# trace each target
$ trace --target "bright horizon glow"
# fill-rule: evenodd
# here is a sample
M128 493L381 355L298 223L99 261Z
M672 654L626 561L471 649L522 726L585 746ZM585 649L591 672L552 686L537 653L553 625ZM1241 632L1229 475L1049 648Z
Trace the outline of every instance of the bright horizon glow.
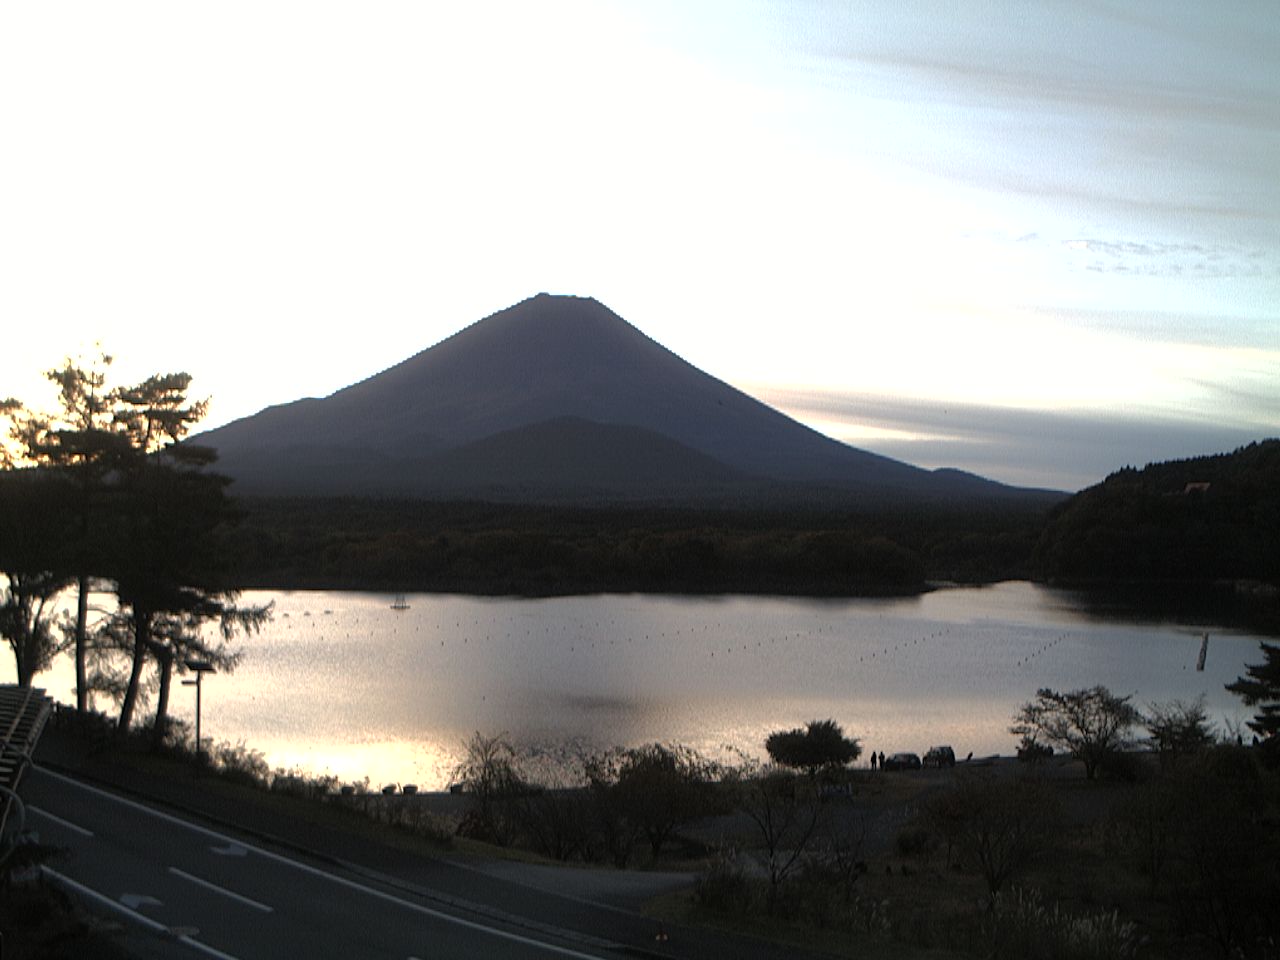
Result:
M540 290L594 297L690 362L840 439L926 467L956 466L1006 481L1076 490L1127 464L1217 452L1280 433L1280 68L1280 24L1265 1L1211 9L1188 3L965 5L626 2L472 3L231 2L206 8L153 2L6 5L0 15L0 300L0 395L48 403L41 372L102 343L119 383L178 368L194 375L194 395L212 397L208 427L357 382Z

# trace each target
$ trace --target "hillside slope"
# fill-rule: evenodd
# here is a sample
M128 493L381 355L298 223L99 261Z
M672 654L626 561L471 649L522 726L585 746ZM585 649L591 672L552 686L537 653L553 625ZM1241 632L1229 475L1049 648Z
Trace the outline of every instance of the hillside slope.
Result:
M1035 551L1034 564L1039 576L1052 581L1080 583L1131 581L1174 581L1257 580L1280 584L1280 439L1251 444L1232 453L1148 465L1142 470L1126 468L1070 498L1055 511Z
M589 491L596 496L685 495L704 483L706 491L761 489L777 484L814 486L879 499L1019 496L1023 493L958 471L928 471L833 441L692 366L594 300L541 294L478 322L396 366L323 399L308 399L270 409L199 436L196 441L219 450L221 470L240 481L241 491L276 494L309 493L427 496L487 495L500 490L562 496Z

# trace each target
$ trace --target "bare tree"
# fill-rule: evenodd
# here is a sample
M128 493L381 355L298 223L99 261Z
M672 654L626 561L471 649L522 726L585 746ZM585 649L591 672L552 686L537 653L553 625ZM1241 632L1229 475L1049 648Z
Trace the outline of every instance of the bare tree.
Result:
M1107 758L1131 745L1130 731L1141 719L1139 712L1129 703L1130 697L1113 695L1105 686L1099 686L1062 693L1046 688L1039 689L1035 700L1024 704L1015 716L1015 724L1009 728L1011 733L1034 739L1041 738L1063 748L1084 763L1087 779L1094 779L1099 767Z
M813 778L799 776L772 766L754 767L741 771L738 776L738 807L756 826L764 847L769 884L769 909L773 911L781 885L803 865L814 844L820 836L827 808L821 801L819 787Z
M1212 724L1208 717L1204 695L1189 704L1176 700L1165 703L1150 703L1146 717L1141 721L1150 734L1148 743L1158 752L1162 766L1167 766L1174 758L1198 752L1212 746L1217 741Z
M599 759L589 772L593 783L607 787L612 794L613 806L649 843L652 856L656 858L662 847L680 825L700 816L709 808L711 783L717 772L716 766L685 746L654 743L645 746L614 751Z
M1019 779L1010 783L967 776L959 782L950 794L935 801L935 821L945 824L949 840L964 859L976 865L987 886L989 896L994 898L1007 883L1037 857L1046 854L1052 816L1056 809L1054 796L1039 780Z
M464 745L464 757L454 769L453 778L472 800L472 806L459 828L460 833L506 846L515 841L518 825L515 801L527 791L528 787L520 773L517 755L505 734L486 736L477 731Z

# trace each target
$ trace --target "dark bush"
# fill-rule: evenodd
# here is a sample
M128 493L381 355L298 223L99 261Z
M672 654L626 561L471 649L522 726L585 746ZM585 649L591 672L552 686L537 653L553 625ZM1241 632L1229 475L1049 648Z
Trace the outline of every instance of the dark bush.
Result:
M1038 742L1034 737L1024 735L1016 753L1017 758L1020 762L1029 763L1039 763L1052 757L1054 750L1052 746Z
M939 837L932 831L922 826L916 825L910 825L899 830L895 838L895 849L900 856L918 859L926 859L934 854L938 850L940 843Z

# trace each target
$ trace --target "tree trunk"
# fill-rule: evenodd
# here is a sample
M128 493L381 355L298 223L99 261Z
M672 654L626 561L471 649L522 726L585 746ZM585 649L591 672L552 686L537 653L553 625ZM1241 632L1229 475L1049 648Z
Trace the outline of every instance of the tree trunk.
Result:
M149 647L151 620L151 614L134 608L134 638L133 661L128 685L122 705L117 728L118 735L122 738L127 736L135 711L140 688L141 678Z
M89 580L87 575L81 574L78 579L78 598L75 634L75 661L76 707L78 713L83 714L87 711L86 650Z
M17 685L23 688L29 688L32 684L34 677L33 663L34 659L30 654L29 646L30 642L29 638L22 638L14 644Z
M156 746L162 745L166 734L168 721L167 712L170 694L174 663L172 652L168 648L156 647L152 649L159 665L159 685L154 726L154 741Z

